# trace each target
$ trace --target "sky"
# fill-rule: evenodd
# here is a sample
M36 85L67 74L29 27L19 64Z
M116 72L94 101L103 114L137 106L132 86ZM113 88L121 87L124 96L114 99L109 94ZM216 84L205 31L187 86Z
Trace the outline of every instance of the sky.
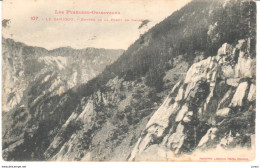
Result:
M113 49L126 49L143 33L153 26L161 21L192 0L4 0L2 10L2 19L10 19L8 27L3 29L2 34L5 38L11 38L16 41L23 42L28 45L43 47L50 50L55 48L67 46L78 49L90 47ZM117 12L121 14L66 14L66 10L77 11ZM73 21L67 21L63 20L59 21L54 21L55 18L73 18ZM139 29L142 20L149 20L148 24ZM64 12L64 14L55 14L55 10L60 12ZM111 21L111 19L122 19L119 21ZM86 21L86 19L95 19L95 21ZM36 16L38 20L33 20ZM97 19L102 19L102 21L98 21ZM125 19L129 19L130 21L125 21ZM140 21L131 21L133 19ZM80 20L85 19L85 21Z

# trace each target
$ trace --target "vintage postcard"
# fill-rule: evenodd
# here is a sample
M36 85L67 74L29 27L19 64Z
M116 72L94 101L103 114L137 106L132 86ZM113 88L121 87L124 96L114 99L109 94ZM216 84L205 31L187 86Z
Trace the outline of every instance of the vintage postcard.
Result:
M103 0L4 0L2 4L2 145L2 160L7 161L150 161L229 162L247 162L255 160L256 90L256 2L251 0Z

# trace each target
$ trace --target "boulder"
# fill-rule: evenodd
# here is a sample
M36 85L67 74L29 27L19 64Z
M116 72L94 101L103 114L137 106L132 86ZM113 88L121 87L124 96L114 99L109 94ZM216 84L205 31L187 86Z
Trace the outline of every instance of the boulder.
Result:
M183 105L181 109L178 113L175 119L176 122L182 121L182 120L184 116L188 111L188 107L186 103L185 105Z
M225 43L220 47L222 48L219 48L217 55L221 56L222 55L226 55L231 54L233 49L231 45L227 43Z
M246 92L248 88L249 87L248 82L243 82L241 83L240 83L236 90L236 91L233 97L231 102L230 107L234 107L241 106L239 107L243 106L243 101L246 95Z
M192 65L188 71L185 79L184 83L189 83L193 82L195 83L200 80L212 81L212 76L214 71L217 71L217 65L218 67L217 61L215 57L208 57L207 59L203 60Z
M221 109L216 112L216 116L223 117L225 117L229 116L229 115L231 111L231 109L229 108L224 108L222 109Z
M224 78L230 78L234 77L235 73L235 69L231 66L233 65L227 64L222 66L221 65L221 70L222 74L221 72L222 78L226 79Z
M90 123L92 120L94 116L94 108L93 101L89 101L82 112L78 117L78 119L82 121L84 123Z
M240 84L239 83L240 78L229 78L226 80L226 84L231 86L236 87Z
M211 127L213 128L210 128L207 132L201 139L197 147L200 148L207 148L208 145L215 140L218 129L215 127Z
M239 55L238 62L235 67L235 77L244 78L253 78L255 75L256 67L256 63L255 59L250 58L245 52L241 51L240 51Z
M183 98L184 93L184 89L181 87L178 92L177 97L176 95L175 101L181 101Z
M167 147L173 151L176 153L174 154L179 154L180 150L183 145L185 138L184 130L185 128L183 124L181 123L179 123L176 129L176 132L171 135L168 139Z
M256 99L256 85L255 84L251 84L249 91L248 96L247 98L249 102L255 101Z

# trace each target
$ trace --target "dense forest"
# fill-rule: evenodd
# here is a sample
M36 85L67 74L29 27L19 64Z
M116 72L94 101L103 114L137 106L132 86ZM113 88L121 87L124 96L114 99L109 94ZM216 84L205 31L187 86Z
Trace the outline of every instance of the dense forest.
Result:
M194 0L181 9L175 12L164 20L152 28L146 33L140 36L140 38L125 51L121 57L114 63L106 68L102 74L85 85L81 86L82 91L85 95L89 95L102 86L110 79L116 76L122 77L126 80L135 80L141 77L145 76L146 82L150 87L155 87L158 92L163 91L163 79L166 70L171 69L174 63L169 61L181 54L184 61L188 62L191 66L195 57L200 53L205 58L216 54L218 49L224 42L231 44L235 43L240 39L250 39L250 52L253 58L255 57L256 33L256 4L252 1L245 1L241 0L235 3L223 3L223 1L217 0L208 1L200 0Z

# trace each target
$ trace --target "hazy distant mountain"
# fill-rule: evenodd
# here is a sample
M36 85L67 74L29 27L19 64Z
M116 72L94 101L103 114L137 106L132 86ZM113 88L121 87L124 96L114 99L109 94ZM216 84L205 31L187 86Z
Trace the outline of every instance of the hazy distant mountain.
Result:
M46 95L46 94L53 95L60 94L72 87L85 83L96 76L103 71L106 66L114 62L123 52L123 50L111 50L90 48L82 49L73 49L69 47L64 47L48 51L44 48L28 46L22 43L16 42L11 39L6 39L2 38L3 62L3 111L7 111L13 108L23 100L23 96L27 96L29 90L34 88L32 95L32 99L36 99L36 97Z
M178 11L177 11L143 35L132 45L113 63L105 68L104 71L86 83L57 94L43 94L38 91L39 83L32 84L21 104L3 116L3 155L6 160L130 160L175 160L183 154L191 154L198 151L219 148L225 149L242 148L249 149L253 147L255 128L255 64L256 5L254 1L237 0L227 1L214 0L208 1L194 0ZM48 56L38 58L42 62L65 72L73 74L63 63L66 58L66 54L71 52L70 48L60 51L49 51L49 53L60 53L50 60ZM45 53L42 49L36 52Z

